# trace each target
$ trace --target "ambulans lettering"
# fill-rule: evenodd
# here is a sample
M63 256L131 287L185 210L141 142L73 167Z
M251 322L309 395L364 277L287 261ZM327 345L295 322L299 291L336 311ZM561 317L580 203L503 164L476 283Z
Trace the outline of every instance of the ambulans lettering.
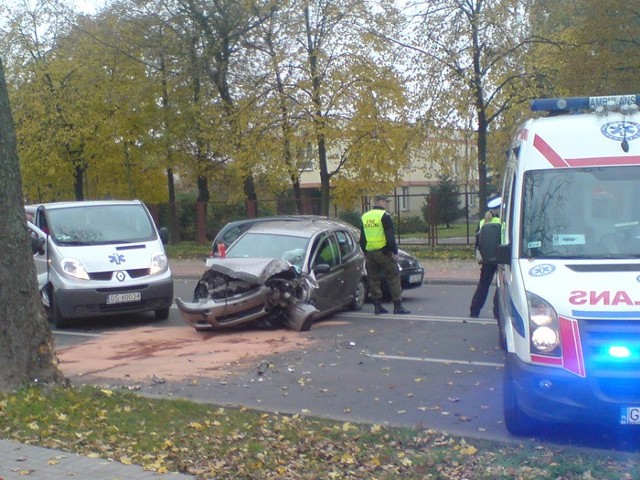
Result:
M589 97L589 108L594 110L598 107L607 107L608 103L612 102L618 107L625 105L635 104L636 99L636 95L622 95L618 96L609 96Z
M573 305L593 305L616 306L627 305L629 306L640 305L640 300L634 300L632 296L626 291L571 291L569 298L569 302Z

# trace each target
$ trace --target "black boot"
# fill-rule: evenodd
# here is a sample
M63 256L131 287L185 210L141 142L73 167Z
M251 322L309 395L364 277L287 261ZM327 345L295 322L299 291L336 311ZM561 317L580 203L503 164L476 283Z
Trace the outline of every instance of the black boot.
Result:
M408 310L407 310L402 306L402 302L399 300L394 300L394 309L393 313L396 314L409 314L412 313Z
M380 314L384 314L388 313L388 312L380 302L379 300L374 299L373 301L376 315Z

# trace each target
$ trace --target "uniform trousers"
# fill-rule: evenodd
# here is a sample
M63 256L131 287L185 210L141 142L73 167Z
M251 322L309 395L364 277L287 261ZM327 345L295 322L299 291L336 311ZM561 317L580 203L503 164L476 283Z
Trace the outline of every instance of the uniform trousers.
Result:
M398 264L391 253L380 250L366 251L366 264L369 286L369 291L372 297L377 300L381 300L382 294L380 285L381 275L383 273L389 285L392 300L397 301L401 300L402 296L402 291Z
M471 302L470 309L470 317L475 318L479 317L479 315L486 301L490 287L497 269L497 264L482 264L480 272L480 278ZM497 291L493 298L493 310L494 318L498 319L498 302Z

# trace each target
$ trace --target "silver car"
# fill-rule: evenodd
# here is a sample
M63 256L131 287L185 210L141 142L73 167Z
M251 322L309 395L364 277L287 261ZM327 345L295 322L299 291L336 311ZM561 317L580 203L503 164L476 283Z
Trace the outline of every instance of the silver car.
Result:
M250 228L229 247L225 257L213 257L207 261L208 269L196 285L193 301L187 301L177 298L176 303L185 322L198 330L228 327L260 320L264 320L299 331L308 331L313 321L343 308L361 309L366 297L366 280L365 259L352 230L341 223L326 219L315 219L295 222L277 221L261 222Z

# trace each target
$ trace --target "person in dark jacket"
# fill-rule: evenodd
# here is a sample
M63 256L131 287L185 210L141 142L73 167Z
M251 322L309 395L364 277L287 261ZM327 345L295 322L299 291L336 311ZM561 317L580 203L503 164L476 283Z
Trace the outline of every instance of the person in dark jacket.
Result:
M381 274L385 275L389 285L394 307L393 314L407 314L411 313L402 306L402 290L399 269L397 262L398 258L398 248L396 243L392 218L386 211L388 201L386 195L376 195L374 199L374 207L362 215L360 245L366 256L366 266L368 275L369 291L373 299L375 314L389 313L381 303L382 295L380 284Z
M480 251L481 259L481 265L480 276L477 287L472 298L470 308L470 318L478 318L487 298L489 290L497 269L497 262L495 256L495 250L500 243L501 227L501 221L499 217L499 211L501 204L501 198L497 197L489 201L487 205L489 209L484 218L480 221L476 234L476 249ZM498 319L498 298L496 293L493 299L493 310L494 318Z

